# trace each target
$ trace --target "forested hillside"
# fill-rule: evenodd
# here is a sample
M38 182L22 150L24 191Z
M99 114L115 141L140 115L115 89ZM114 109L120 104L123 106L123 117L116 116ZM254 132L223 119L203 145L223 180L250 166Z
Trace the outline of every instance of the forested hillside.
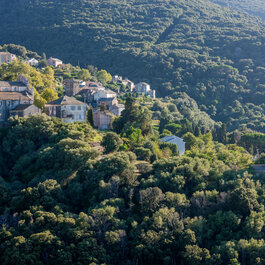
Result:
M29 48L40 52L47 51L48 56L52 55L75 64L80 64L84 66L90 64L109 69L113 74L118 72L134 80L141 80L149 82L158 91L160 96L174 96L174 92L185 92L198 102L200 108L206 111L216 120L226 122L230 130L243 125L264 132L264 123L265 44L264 22L244 14L234 13L227 9L204 0L192 0L188 1L180 0L165 1L155 0L150 1L142 0L124 1L110 0L86 0L64 1L60 0L18 1L0 0L0 24L5 26L0 28L1 43L15 43L25 45Z
M225 6L230 7L228 8L234 9L239 11L243 11L249 13L249 14L261 17L263 19L265 19L265 4L263 0L219 0L212 0L212 2Z
M66 124L57 119L43 115L33 116L27 119L11 118L7 127L0 131L0 265L89 264L115 264L190 265L265 264L264 247L265 217L264 204L264 177L255 176L249 166L252 156L241 147L234 145L225 145L213 141L211 132L197 137L190 133L183 135L188 150L182 157L170 152L171 146L159 145L158 137L150 129L150 114L148 110L137 105L128 97L125 111L116 122L116 131L120 131L119 135L113 132L101 134L85 123ZM104 135L101 143L105 148L105 153L93 149L93 142L97 141Z

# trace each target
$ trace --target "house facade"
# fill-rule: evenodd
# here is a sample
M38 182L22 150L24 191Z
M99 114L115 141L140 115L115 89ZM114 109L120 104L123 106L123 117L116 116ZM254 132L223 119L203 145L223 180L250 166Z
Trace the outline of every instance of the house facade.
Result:
M70 97L76 95L82 88L83 81L82 80L74 79L69 79L64 81L65 90L65 94Z
M111 90L110 89L106 89L102 88L104 89L98 89L98 90L94 95L94 100L96 101L98 101L102 98L116 98L117 96L117 94Z
M38 66L39 62L39 61L34 58L30 58L32 59L29 59L26 61L29 65L34 66Z
M115 75L112 77L112 81L117 83L118 82L123 80L122 76L116 75Z
M148 91L152 90L151 89L150 85L144 82L140 82L139 84L138 82L135 86L135 89L137 93L145 93L145 95Z
M120 116L122 112L125 108L126 107L122 104L115 104L117 105L113 105L109 107L109 111L115 115L118 116Z
M7 52L0 52L0 66L3 62L4 63L8 64L15 60L17 60L17 56L11 53Z
M95 111L94 112L94 126L100 130L109 129L111 124L111 120L113 116L109 111L105 111L98 109Z
M156 98L156 94L155 90L152 90L149 84L148 84L144 82L139 82L141 83L137 83L133 89L136 93L143 93L147 96L155 99Z
M34 106L27 110L26 109L33 105L34 97L34 89L29 88L29 83L27 78L21 75L16 82L10 81L0 81L0 122L6 122L11 115L16 115L16 112L12 112L15 110L26 110L21 112L20 113L19 117L26 117L30 114L40 113L41 110Z
M21 104L14 108L15 109L10 110L10 117L11 115L14 116L23 117L27 117L34 114L40 114L42 113L41 109L36 106L32 104Z
M53 101L46 104L45 105L45 113L49 116L53 117L57 117L68 123L77 122L86 122L87 118L87 104L85 103L70 97L66 96L65 96Z
M102 106L103 106L108 109L109 108L114 105L117 105L118 103L118 101L116 97L112 98L100 98L98 101L99 105Z
M64 63L60 60L59 59L50 57L47 61L48 65L50 66L54 66L56 68L63 64Z

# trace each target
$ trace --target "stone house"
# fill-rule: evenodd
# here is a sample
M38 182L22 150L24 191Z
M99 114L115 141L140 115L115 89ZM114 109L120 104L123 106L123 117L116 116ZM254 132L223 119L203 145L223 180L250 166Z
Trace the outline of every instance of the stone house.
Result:
M150 85L144 82L139 82L141 83L137 83L135 86L135 89L137 93L145 93L145 94L149 91L151 90Z
M53 101L46 104L45 105L45 113L49 116L53 117L57 117L68 123L77 122L86 122L87 118L87 104L85 103L70 97L66 96L65 96Z
M112 98L100 98L98 101L98 102L100 106L104 106L107 109L109 109L111 106L119 104L118 103L118 101L116 97Z
M126 80L127 84L126 85L126 88L127 86L130 90L131 93L135 87L135 86L134 82L130 81L131 80Z
M10 115L21 117L27 117L34 114L40 114L42 113L41 109L36 106L32 104L21 104L14 108L15 109L10 110Z
M104 89L105 88L101 89L97 89L99 90L94 94L94 99L95 101L99 101L102 98L116 98L117 96L117 94L113 91L109 89Z
M143 93L147 96L152 98L156 98L156 94L155 90L151 90L151 89L150 85L144 82L139 82L141 83L136 84L133 90L137 93Z
M65 90L65 94L70 97L76 95L82 88L83 86L84 88L85 83L84 81L76 79L68 79L64 81Z
M114 115L110 112L105 110L105 111L98 109L94 111L94 126L100 130L109 129L111 124L111 120L113 116Z
M83 102L88 103L86 104L91 104L94 100L94 94L96 91L92 88L88 88L86 87L82 89L74 96L78 99Z
M113 105L109 107L109 111L113 113L114 115L119 116L120 116L122 112L125 108L126 107L122 104L115 104L117 105Z
M60 60L59 59L50 57L47 61L48 65L50 66L54 66L56 68L63 64L64 63Z
M27 78L21 75L16 81L0 81L0 122L6 122L10 116L14 114L13 110L25 109L33 105L34 97L34 89L29 88L29 83ZM30 114L40 113L41 110L34 106L27 110L21 112L19 116L26 117Z
M8 64L15 60L17 60L17 56L11 53L7 52L0 52L0 66L2 63L6 63Z

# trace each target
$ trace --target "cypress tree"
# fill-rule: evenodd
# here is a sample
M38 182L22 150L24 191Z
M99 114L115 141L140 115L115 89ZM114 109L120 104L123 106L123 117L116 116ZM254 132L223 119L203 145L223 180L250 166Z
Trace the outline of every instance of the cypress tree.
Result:
M87 116L87 122L90 123L90 124L93 128L94 124L94 117L93 110L91 107L88 111Z

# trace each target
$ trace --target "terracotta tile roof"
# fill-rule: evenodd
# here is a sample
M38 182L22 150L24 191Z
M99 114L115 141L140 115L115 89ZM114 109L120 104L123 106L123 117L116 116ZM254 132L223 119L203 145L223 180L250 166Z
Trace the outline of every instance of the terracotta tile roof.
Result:
M0 100L19 100L19 99L24 101L28 100L28 101L32 100L27 96L23 95L22 93L16 92L1 92L0 90Z

